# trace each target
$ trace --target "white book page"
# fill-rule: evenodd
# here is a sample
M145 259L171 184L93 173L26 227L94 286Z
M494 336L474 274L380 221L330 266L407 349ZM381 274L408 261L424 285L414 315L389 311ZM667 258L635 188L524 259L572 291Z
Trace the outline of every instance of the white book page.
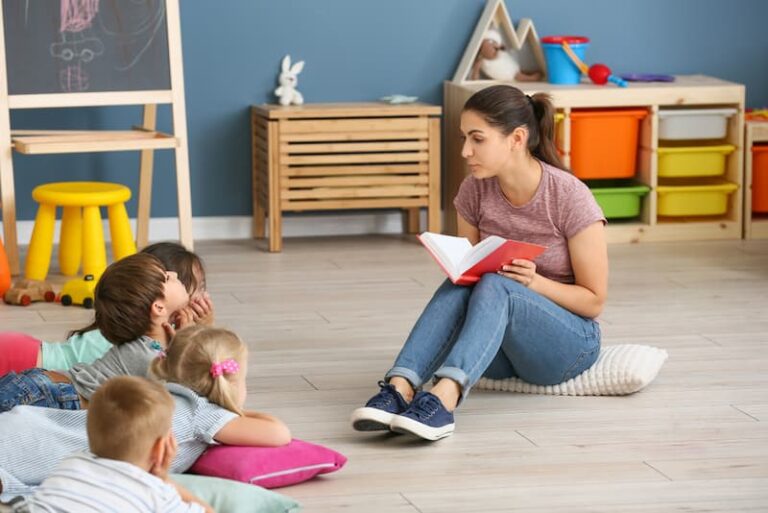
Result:
M423 232L421 237L437 255L442 263L449 271L452 277L457 277L461 274L459 267L466 254L472 250L472 246L467 238L451 236L429 232Z
M458 273L456 274L460 275L469 269L495 251L499 247L506 242L506 239L495 235L491 235L473 247L471 249L464 257L457 267Z

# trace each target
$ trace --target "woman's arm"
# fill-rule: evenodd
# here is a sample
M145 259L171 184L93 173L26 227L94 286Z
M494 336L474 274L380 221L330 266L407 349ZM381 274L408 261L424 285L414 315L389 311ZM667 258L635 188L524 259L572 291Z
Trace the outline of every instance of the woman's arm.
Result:
M459 214L457 214L457 226L458 236L467 238L473 246L477 244L480 240L480 234L479 229L471 224L467 221Z
M287 426L277 418L267 414L251 411L246 411L244 416L233 419L217 432L213 439L223 444L232 445L259 446L282 446L291 442L291 433Z
M525 260L516 260L510 265L504 266L502 274L521 283L573 313L589 318L597 317L601 313L607 296L608 268L607 246L605 240L603 222L595 222L567 241L575 280L575 284L565 284L543 277L535 272L535 263Z

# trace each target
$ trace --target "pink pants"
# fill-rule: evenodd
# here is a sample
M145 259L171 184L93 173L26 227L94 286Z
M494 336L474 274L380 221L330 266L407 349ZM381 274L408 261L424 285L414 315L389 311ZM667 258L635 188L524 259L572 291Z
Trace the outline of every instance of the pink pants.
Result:
M36 366L38 356L41 346L41 341L23 333L13 332L0 332L0 376L12 371L19 372Z

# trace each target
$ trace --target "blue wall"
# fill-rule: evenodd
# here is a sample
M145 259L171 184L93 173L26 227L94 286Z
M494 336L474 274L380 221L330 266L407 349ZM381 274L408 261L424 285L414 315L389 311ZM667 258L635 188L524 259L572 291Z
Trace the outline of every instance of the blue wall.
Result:
M442 81L451 78L484 5L484 0L184 0L182 7L182 28L194 216L249 215L251 210L249 104L271 102L281 58L286 53L308 62L298 82L307 102L372 100L391 93L415 95L428 102L441 103ZM632 1L604 0L506 0L515 23L521 17L532 17L540 36L562 33L584 34L592 39L587 61L607 63L617 72L703 73L746 84L748 106L768 106L768 38L764 37L768 7L766 0L654 0ZM136 192L138 181L138 153L14 156L18 219L34 219L35 206L30 198L31 189L41 182L76 179L112 180L126 183ZM110 108L13 112L13 128L123 128L140 122L139 108ZM153 202L153 216L176 216L175 177L171 152L157 152ZM169 112L160 110L160 129L169 129ZM128 209L135 216L135 202Z

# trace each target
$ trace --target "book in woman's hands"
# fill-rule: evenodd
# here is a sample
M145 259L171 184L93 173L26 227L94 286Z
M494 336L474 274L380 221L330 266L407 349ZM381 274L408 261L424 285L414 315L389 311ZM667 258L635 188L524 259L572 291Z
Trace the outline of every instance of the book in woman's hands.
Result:
M534 260L538 256L545 251L546 247L535 244L506 239L492 235L486 238L473 247L467 238L444 235L430 232L425 232L417 237L445 272L454 284L461 285L470 285L476 283L483 274L498 271L505 265L516 259Z

